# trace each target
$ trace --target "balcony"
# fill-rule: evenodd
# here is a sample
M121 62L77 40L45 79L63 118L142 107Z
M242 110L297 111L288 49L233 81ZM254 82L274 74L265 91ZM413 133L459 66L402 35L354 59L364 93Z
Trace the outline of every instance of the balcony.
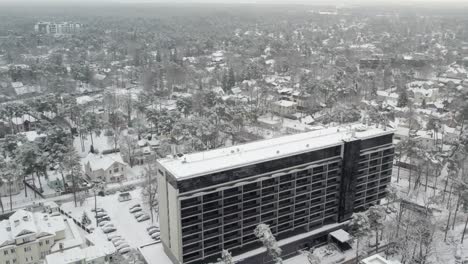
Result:
M235 187L233 188L227 189L223 191L223 194L224 198L239 194L241 193L241 189L239 187Z
M187 236L189 236L193 234L197 233L201 231L202 227L201 223L187 227L183 228L182 231L184 237Z
M257 182L253 182L255 183L250 183L243 186L243 191L244 193L247 192L259 189L260 188L260 184Z
M258 207L260 205L260 201L258 199L256 200L251 200L247 202L244 202L243 205L243 209L245 210L250 209L256 207Z
M255 216L244 220L243 222L243 226L245 227L254 225L258 225L260 222L260 218L257 216Z
M281 200L278 204L278 208L288 207L292 205L293 203L294 205L294 199L292 198L288 198L290 199Z
M215 201L213 202L207 203L203 205L203 211L206 212L217 209L219 209L220 205L220 202L219 201Z
M262 206L261 208L261 212L263 213L265 212L269 212L275 210L276 210L276 205L274 203L270 203L270 204Z
M224 215L235 214L233 213L238 213L240 209L240 205L232 205L234 206L224 207L223 212Z
M181 218L185 218L191 216L201 213L201 206L194 206L182 210L181 213Z
M287 174L280 177L280 183L283 183L292 181L293 177L292 178L292 174Z
M203 242L204 248L209 248L207 247L215 246L221 243L221 241L220 237L216 237L208 239Z
M213 192L215 193L210 193L203 196L203 202L205 203L220 199L222 197L220 192Z
M200 201L200 197L195 197L193 198L192 198L181 200L181 208L186 208L200 204L201 200Z
M221 210L222 209L218 209L218 210L211 211L203 214L203 218L206 222L206 220L210 220L220 217L222 215Z
M264 197L261 199L261 203L264 204L272 203L272 202L276 201L275 196L276 195L272 195Z
M201 216L199 215L195 216L189 217L188 218L182 219L181 223L183 227L184 227L199 223L201 220Z
M262 196L266 196L276 193L276 188L274 186L270 186L272 187L269 187L262 189Z
M203 223L203 229L206 230L212 229L218 227L220 224L221 226L221 221L218 219L213 220L207 221Z
M260 192L258 189L257 191L253 191L246 193L243 194L243 201L245 201L253 199L260 198Z
M185 255L186 254L196 251L200 250L202 246L201 243L202 242L199 242L195 244L191 244L183 247L183 251Z
M269 179L262 181L262 188L264 188L276 185L276 179L274 178L270 179Z
M240 238L241 234L241 232L239 231L236 231L228 233L223 236L223 240L224 242L234 240Z
M257 216L259 214L258 209L254 208L255 209L245 210L243 212L243 218L245 219L253 216Z
M221 226L220 228L218 224L218 228L213 229L209 230L203 232L203 237L206 239L217 236L222 232L221 230Z

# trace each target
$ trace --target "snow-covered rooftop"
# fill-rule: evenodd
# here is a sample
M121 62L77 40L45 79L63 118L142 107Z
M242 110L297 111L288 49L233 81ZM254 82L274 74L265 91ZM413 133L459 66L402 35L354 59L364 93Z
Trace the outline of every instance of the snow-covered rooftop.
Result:
M101 169L106 170L111 167L114 163L118 163L125 164L121 157L119 153L115 154L101 155L97 155L90 153L86 158L82 159L83 166L89 163L90 166L93 171Z
M393 133L393 131L381 128L372 127L368 127L361 124L355 124L344 127L330 127L325 129L253 142L245 144L201 152L189 154L182 157L171 157L159 159L159 163L175 177L180 179L199 176L206 174L257 163L268 160L277 159L318 149L335 146L343 144L343 140L349 140L352 136L352 130L356 131L353 136L357 139L364 139Z

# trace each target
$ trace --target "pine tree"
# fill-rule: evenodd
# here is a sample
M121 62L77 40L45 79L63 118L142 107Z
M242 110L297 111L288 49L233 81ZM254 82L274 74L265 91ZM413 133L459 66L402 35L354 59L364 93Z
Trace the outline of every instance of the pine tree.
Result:
M268 253L273 260L275 264L282 264L283 262L281 256L282 251L280 247L278 246L277 242L270 229L268 225L264 224L259 224L254 231L254 233L258 239L262 242Z
M408 104L408 95L406 91L407 90L402 90L404 91L400 92L398 99L397 106L400 107L406 107Z
M81 218L81 223L83 226L87 226L87 225L91 224L91 220L90 219L86 213L87 212L83 212L82 219Z

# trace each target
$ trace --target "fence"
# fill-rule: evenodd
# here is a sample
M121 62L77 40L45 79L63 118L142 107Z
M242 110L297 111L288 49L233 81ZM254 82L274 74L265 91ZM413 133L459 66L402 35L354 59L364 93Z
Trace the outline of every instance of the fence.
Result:
M93 232L92 231L81 223L82 222L75 219L75 218L64 211L60 208L58 209L61 214L66 216L70 219L72 219L75 224L76 224L86 232L89 234Z

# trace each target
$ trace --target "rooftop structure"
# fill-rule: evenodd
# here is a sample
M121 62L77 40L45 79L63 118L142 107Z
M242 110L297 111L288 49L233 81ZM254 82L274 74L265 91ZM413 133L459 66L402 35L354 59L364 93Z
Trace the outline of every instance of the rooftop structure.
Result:
M362 140L383 135L391 134L394 132L383 128L367 127L360 124L349 127L332 127L314 131L253 142L246 144L189 154L182 157L177 156L160 159L159 162L163 167L177 179L181 179L189 177L196 177L205 174L239 167L267 160L280 158L312 151L313 150L342 144L343 140L347 140L353 137Z

